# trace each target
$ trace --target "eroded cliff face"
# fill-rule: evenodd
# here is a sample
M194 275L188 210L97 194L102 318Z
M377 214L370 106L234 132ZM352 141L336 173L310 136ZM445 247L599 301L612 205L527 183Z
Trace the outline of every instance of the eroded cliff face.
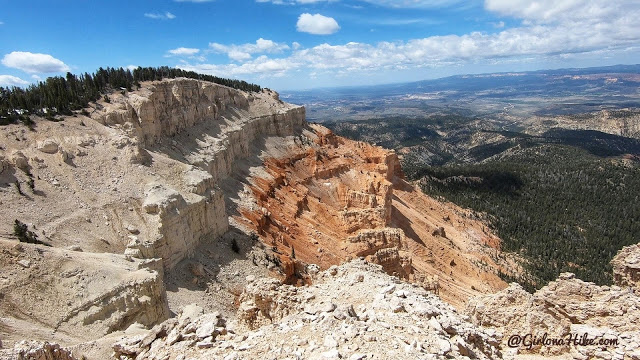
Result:
M166 268L171 268L191 253L203 238L209 237L216 238L227 231L228 223L223 193L216 189L216 184L230 174L234 163L251 155L252 142L264 137L293 135L305 122L304 108L280 102L276 93L268 92L249 94L215 84L188 79L174 79L152 84L130 95L117 97L113 104L91 116L103 124L123 129L134 141L142 153L150 151L164 154L184 167L182 174L171 174L182 178L169 183L162 177L145 185L143 207L147 223L157 223L157 231L151 231L145 239L133 238L127 245L126 254L142 258L162 258Z
M110 94L110 103L96 103L90 117L77 115L56 123L37 119L34 131L15 124L2 128L3 145L0 149L0 219L0 238L9 239L13 233L14 219L26 224L29 230L52 248L30 244L18 245L27 250L13 251L8 263L12 274L25 276L2 277L0 292L6 301L1 313L11 318L19 314L30 314L18 319L10 340L33 337L70 343L97 337L136 323L149 327L169 317L163 274L191 255L199 245L222 235L230 228L224 194L217 184L229 176L235 163L253 154L254 144L269 136L292 136L304 123L304 108L282 103L276 93L267 90L251 94L197 80L176 79L142 84L139 92ZM32 291L39 295L24 302L18 298ZM16 241L8 240L6 247L12 249ZM28 254L39 250L39 257Z
M173 79L154 83L124 97L123 101L118 102L113 106L108 106L104 111L91 115L95 119L106 126L127 125L142 145L146 147L154 145L169 137L179 134L190 127L201 123L207 120L216 120L229 108L244 110L249 109L249 97L239 91L211 83L198 81L191 79Z
M245 180L237 197L238 214L234 219L259 235L262 241L274 251L284 265L284 280L289 283L301 283L306 281L305 274L297 271L301 264L317 264L324 269L356 257L381 265L388 273L420 284L438 293L451 303L461 307L472 295L496 291L507 285L497 277L498 268L506 272L507 261L499 262L496 255L499 251L499 240L468 212L451 204L443 204L427 196L404 180L397 156L393 152L361 142L352 141L337 136L323 126L311 125L297 136L272 142L266 142L260 156L263 167Z
M287 254L296 253L291 259L297 258L307 263L340 263L349 257L358 256L367 257L371 260L382 259L390 272L395 272L398 276L408 278L411 272L410 261L406 255L401 257L398 251L404 248L405 236L401 229L390 228L392 188L390 178L394 175L387 170L397 162L397 158L384 150L361 143L354 147L346 145L346 140L337 137L324 128L316 126L313 133L303 134L297 141L298 147L290 147L284 157L265 159L264 170L269 174L269 178L256 178L252 187L258 210L254 212L244 211L245 218L250 219L257 233L263 236L263 241ZM395 249L395 253L380 253L389 248ZM401 261L409 263L407 267L398 266ZM330 230L330 234L321 234L322 230ZM304 238L308 243L301 242Z

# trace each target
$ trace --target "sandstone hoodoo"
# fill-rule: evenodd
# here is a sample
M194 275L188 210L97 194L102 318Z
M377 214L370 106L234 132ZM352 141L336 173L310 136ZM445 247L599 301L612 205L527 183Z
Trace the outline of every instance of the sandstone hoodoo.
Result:
M74 115L51 121L37 118L31 128L15 124L3 126L0 163L0 358L123 359L296 358L500 358L518 351L507 349L505 335L545 325L566 334L575 329L621 337L620 347L607 350L611 357L637 345L636 327L623 324L623 316L637 317L637 297L625 289L597 287L566 276L533 295L498 278L499 272L516 275L521 271L512 259L500 253L500 241L475 212L427 196L405 179L397 156L393 151L340 137L321 125L306 123L304 107L283 103L274 91L246 92L201 80L180 78L141 83L140 90L115 92ZM636 247L625 248L612 263L619 286L637 286ZM542 355L557 354L606 357L604 352L567 347L535 350ZM548 316L526 317L525 310ZM596 329L596 322L605 323L608 330ZM601 305L612 301L616 309ZM513 308L517 315L503 313ZM600 309L592 315L586 309Z

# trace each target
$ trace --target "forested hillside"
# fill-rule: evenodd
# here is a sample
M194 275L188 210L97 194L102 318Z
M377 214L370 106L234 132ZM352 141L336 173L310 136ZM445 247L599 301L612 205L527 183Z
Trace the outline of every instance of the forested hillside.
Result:
M535 280L527 285L539 287L556 278L560 272L574 272L580 278L602 284L610 284L611 276L609 262L620 248L638 241L636 237L640 232L640 171L637 166L628 164L623 161L598 157L578 148L554 145L542 145L524 150L509 157L480 164L445 167L425 167L413 173L411 179L422 179L420 183L424 191L432 195L441 196L455 203L489 214L491 222L504 242L503 250L521 253L529 262L526 267Z

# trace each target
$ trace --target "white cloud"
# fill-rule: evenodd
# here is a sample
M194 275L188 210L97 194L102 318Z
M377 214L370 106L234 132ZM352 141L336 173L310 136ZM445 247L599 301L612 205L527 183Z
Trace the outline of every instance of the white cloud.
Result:
M173 14L169 12L161 13L156 13L145 13L144 16L148 18L160 20L171 20L176 18L177 17Z
M308 13L304 13L299 16L297 23L297 31L302 32L319 35L328 35L336 32L341 28L338 24L335 19L318 14L312 15Z
M184 64L178 67L187 70L192 70L197 72L227 77L250 74L267 74L274 77L281 76L291 69L298 67L294 60L290 58L273 59L263 55L255 59L241 64L227 64L223 65L213 64L200 64L194 65L188 64Z
M8 67L19 69L28 73L45 73L66 72L70 70L70 68L60 60L55 58L50 55L46 54L26 52L17 52L15 51L8 54L6 54L2 60L2 64Z
M7 87L19 86L20 87L29 85L30 83L17 77L10 75L0 75L0 86Z
M138 68L140 66L136 65L127 65L126 68L127 69L131 71L132 71Z
M191 48L179 47L180 48L173 49L168 51L169 54L176 56L192 56L200 52L200 49L195 48Z
M252 58L252 55L246 52L241 51L237 50L229 50L227 53L228 57L233 60L241 62L244 61L248 60Z
M598 20L603 21L610 20L618 16L622 16L629 11L638 11L640 8L640 3L635 0L564 0L560 1L552 0L485 0L485 8L490 11L506 16L511 16L533 22L546 23L581 20L580 21Z
M249 43L238 45L226 45L218 43L210 43L209 46L210 50L216 53L221 53L226 54L231 59L237 61L245 61L251 59L253 54L278 53L291 48L287 44L275 42L267 39L260 38L254 43Z
M528 7L523 0L486 0L487 9L504 15L520 17L523 21L520 27L502 27L504 22L500 21L495 24L501 30L497 33L473 32L461 35L434 36L406 41L367 43L353 42L335 45L326 43L309 48L303 48L294 42L291 46L292 51L285 56L262 56L252 59L251 54L243 45L211 45L212 49L226 53L240 64L200 64L192 65L185 63L181 66L196 71L202 71L220 76L244 77L254 75L261 77L271 77L299 71L318 74L329 73L337 76L350 73L359 74L441 67L451 65L490 65L523 61L538 63L567 59L603 58L640 52L640 3L623 0L617 2L597 0L570 0L560 3L540 1L527 1ZM569 9L571 13L564 13L558 9ZM546 9L536 4L546 3Z

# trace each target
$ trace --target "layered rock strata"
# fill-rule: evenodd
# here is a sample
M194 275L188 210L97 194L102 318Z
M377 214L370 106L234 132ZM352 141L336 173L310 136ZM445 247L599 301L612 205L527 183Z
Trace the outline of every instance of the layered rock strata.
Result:
M450 204L443 204L427 196L404 180L397 156L394 152L364 143L341 138L319 125L311 125L298 136L266 142L260 156L262 165L259 171L246 172L250 176L242 181L236 200L240 215L234 216L234 221L257 233L263 242L276 253L285 269L284 280L289 283L304 282L305 275L294 272L298 263L317 264L323 269L359 256L383 266L388 273L419 283L432 290L438 289L447 301L460 306L472 295L501 289L507 285L497 277L498 269L509 273L507 261L498 258L499 242L473 214ZM443 279L440 287L435 279Z
M56 123L38 119L33 131L19 124L2 127L3 144L0 150L0 219L0 239L13 238L14 219L27 225L30 232L52 248L35 245L46 259L61 259L60 263L16 258L12 264L27 277L2 277L0 296L10 300L1 312L11 318L21 313L31 314L26 322L35 321L39 329L53 328L56 336L40 336L44 330L35 332L28 326L18 326L27 334L39 334L37 338L70 343L121 329L135 322L149 326L165 319L169 315L162 274L193 253L202 242L214 240L229 229L228 213L219 183L231 175L233 164L253 155L256 147L265 137L293 135L304 123L304 108L283 103L274 92L247 93L211 83L189 79L175 79L146 83L136 92L110 94L110 102L94 103L90 117L77 115ZM27 301L19 301L8 293L27 295L21 292L41 283L34 277L36 272L43 272L51 284L66 284L73 279L77 286L44 288L65 293L51 293L51 301L42 294ZM78 274L59 273L59 267L74 267L79 267ZM93 283L105 285L103 289L93 289ZM19 268L18 260L30 265ZM70 331L80 326L87 331ZM38 306L45 300L51 306ZM19 336L19 332L10 334L12 339Z
M228 225L223 194L215 189L218 181L231 173L234 162L251 156L251 143L263 137L293 135L304 123L304 108L285 104L278 100L277 93L249 94L211 83L187 79L175 79L157 83L123 98L121 103L92 116L105 125L122 127L143 147L164 152L182 163L192 165L183 175L183 182L190 194L182 194L177 190L160 182L149 183L146 187L143 208L150 217L157 216L158 231L142 241L132 241L128 246L128 254L144 258L163 258L166 268L171 268L191 252L203 238L220 236L228 229Z

